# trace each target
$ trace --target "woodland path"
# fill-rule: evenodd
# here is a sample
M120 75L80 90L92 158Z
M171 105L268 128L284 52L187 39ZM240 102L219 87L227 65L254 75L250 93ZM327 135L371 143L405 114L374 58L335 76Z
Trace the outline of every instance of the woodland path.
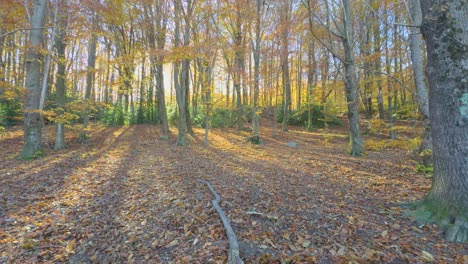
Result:
M175 129L167 141L159 140L159 126L137 125L125 127L109 128L96 126L92 129L92 141L85 145L73 143L66 150L58 151L49 150L45 158L28 162L14 160L21 146L21 132L18 128L0 139L0 263L222 263L226 262L228 245L221 222L210 202L214 198L200 179L208 180L221 197L220 204L229 218L241 245L241 255L247 263L279 263L282 259L291 263L357 263L459 263L468 262L468 246L447 243L436 226L415 227L396 203L412 201L422 198L430 186L430 180L415 171L408 152L396 149L367 153L365 157L355 158L348 155L346 135L342 130L331 130L326 134L322 132L305 132L298 129L272 137L271 128L262 127L263 146L247 143L248 133L231 130L215 130L210 133L210 146L203 146L203 130L197 130L188 147L175 147ZM246 211L255 211L272 217L246 214ZM297 142L297 148L286 147L288 141ZM68 142L74 142L76 138L70 135Z

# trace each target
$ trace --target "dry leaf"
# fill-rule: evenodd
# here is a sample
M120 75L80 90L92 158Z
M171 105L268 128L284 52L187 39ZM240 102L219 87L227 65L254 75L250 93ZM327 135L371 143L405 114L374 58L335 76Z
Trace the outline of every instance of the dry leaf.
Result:
M172 247L178 244L178 240L176 239L170 242L170 243L165 246L167 247Z
M430 262L434 261L434 258L432 254L426 251L422 250L422 258L423 258L428 261L432 261Z
M75 240L70 240L72 241L69 241L66 247L66 252L69 253L74 253Z

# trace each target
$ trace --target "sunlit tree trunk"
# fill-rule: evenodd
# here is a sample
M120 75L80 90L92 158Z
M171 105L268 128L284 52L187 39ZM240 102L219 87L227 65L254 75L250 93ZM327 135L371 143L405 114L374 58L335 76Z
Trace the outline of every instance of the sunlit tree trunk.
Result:
M423 68L423 58L422 53L424 49L421 40L421 31L419 27L422 22L422 13L420 4L420 0L410 0L409 3L409 8L411 19L411 23L415 26L410 27L409 44L411 55L412 68L417 92L417 99L418 107L424 119L425 129L422 142L420 148L420 152L432 149L432 143L429 119L429 108L428 104L429 98L425 75Z
M29 48L26 56L26 96L24 120L24 144L20 156L23 159L30 159L42 155L41 126L39 108L41 87L40 84L40 71L42 59L41 53L42 39L42 34L48 0L35 0L30 23L32 30L30 30L30 35Z

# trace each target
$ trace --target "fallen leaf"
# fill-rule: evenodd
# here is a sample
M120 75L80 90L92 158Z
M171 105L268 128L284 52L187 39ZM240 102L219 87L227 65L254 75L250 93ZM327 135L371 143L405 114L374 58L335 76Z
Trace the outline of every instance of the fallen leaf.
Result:
M69 253L74 253L75 240L70 240L72 241L69 241L66 247L66 252Z
M170 243L165 246L167 247L172 247L178 244L178 240L176 239L170 242Z
M432 254L426 251L422 250L422 258L426 260L431 262L434 261L434 258Z

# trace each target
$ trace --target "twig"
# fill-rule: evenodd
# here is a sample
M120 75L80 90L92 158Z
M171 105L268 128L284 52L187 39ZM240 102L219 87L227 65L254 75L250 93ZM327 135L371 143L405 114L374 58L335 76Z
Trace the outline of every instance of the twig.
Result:
M277 221L279 218L275 216L262 213L254 211L247 211L246 213L250 215L255 215L265 217L270 220L273 221Z
M242 264L244 263L240 257L240 253L239 246L236 236L233 230L227 217L222 209L218 204L220 197L212 187L210 183L204 180L199 181L207 185L211 192L216 198L212 200L212 204L215 208L223 223L229 243L229 249L228 264Z

